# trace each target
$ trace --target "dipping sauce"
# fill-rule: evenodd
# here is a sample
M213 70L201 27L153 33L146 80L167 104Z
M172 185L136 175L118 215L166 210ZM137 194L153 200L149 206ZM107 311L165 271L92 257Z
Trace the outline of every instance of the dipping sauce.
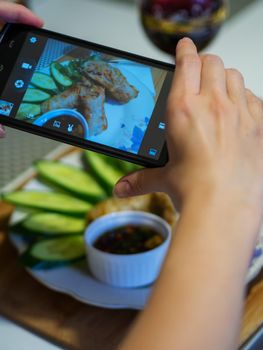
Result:
M164 237L159 233L152 228L153 227L146 226L126 225L106 232L97 239L94 244L94 247L104 252L115 254L133 254L145 252L153 249L157 247L163 243Z
M51 119L44 124L44 127L58 131L65 133L69 135L76 136L82 138L84 138L84 130L82 125L80 121L77 120L77 119L70 116L65 115L61 115L61 116L54 118Z

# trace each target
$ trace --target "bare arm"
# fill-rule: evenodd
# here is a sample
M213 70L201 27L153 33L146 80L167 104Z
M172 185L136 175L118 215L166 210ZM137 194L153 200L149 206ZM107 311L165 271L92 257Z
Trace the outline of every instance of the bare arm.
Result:
M246 275L262 218L263 202L263 112L262 103L249 91L245 89L243 78L240 73L234 70L225 70L223 63L218 57L210 55L199 57L191 40L185 39L179 43L177 50L177 68L168 104L167 123L167 137L170 160L167 166L161 169L146 169L123 178L116 186L115 194L122 197L156 191L164 191L170 195L181 214L168 255L147 307L141 314L122 346L122 350L139 349L148 350L201 350L205 349L222 350L234 350L237 346L244 296Z

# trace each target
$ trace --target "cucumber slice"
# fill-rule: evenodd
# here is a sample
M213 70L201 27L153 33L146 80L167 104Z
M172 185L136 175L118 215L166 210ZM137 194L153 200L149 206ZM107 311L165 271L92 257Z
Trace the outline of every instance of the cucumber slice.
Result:
M42 160L36 163L36 168L40 176L49 182L69 192L78 197L86 199L90 201L95 202L100 200L106 197L106 193L89 174L78 168L68 165L53 161Z
M139 165L135 164L125 161L120 160L116 158L111 158L112 165L124 172L124 174L127 174L140 169L141 167ZM111 157L106 157L109 158Z
M54 81L53 78L46 74L35 72L33 76L31 82L31 84L37 87L38 88L55 93L58 92L57 86Z
M71 60L66 68L67 72L67 74L72 80L77 81L81 81L82 77L81 73L80 72L81 65L80 60Z
M57 62L53 62L50 67L51 73L56 82L60 85L65 88L69 88L73 83L71 79L67 76L66 70L61 64Z
M38 89L28 88L25 95L24 96L23 100L24 102L41 103L51 98L51 95L45 92Z
M75 236L59 238L48 239L40 241L32 245L21 257L21 261L27 266L33 268L41 269L45 269L57 267L63 265L70 264L85 258L85 248L83 235L79 236Z
M16 119L29 121L33 121L37 118L35 117L41 114L41 109L40 105L31 104L27 103L23 103L21 104L16 116Z
M40 209L48 211L52 211L72 215L84 216L91 208L91 204L73 197L64 194L51 192L29 191L18 191L16 192L8 193L3 195L3 200L17 206L22 207L26 207L36 209Z
M41 235L53 237L54 236L70 235L83 234L86 226L86 222L85 219L72 217L56 213L40 212L41 213L36 213L29 216L19 224L12 227L12 230L18 233L25 235L34 235L38 236Z
M105 156L94 152L87 151L83 154L91 172L97 180L105 189L108 194L112 194L113 187L116 183L125 173L119 169L115 166L113 164L110 157Z
M31 254L36 258L41 260L54 261L70 261L75 260L81 258L85 256L85 252L84 237L82 236L78 236L76 237L71 237L52 239L44 240L37 243L31 247Z

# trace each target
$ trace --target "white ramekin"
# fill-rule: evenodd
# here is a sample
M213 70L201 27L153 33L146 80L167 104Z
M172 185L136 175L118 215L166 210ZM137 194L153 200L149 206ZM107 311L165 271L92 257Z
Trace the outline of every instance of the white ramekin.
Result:
M137 211L123 211L109 214L101 217L88 226L85 232L85 242L88 262L91 273L99 280L107 284L119 287L141 287L153 283L158 276L164 259L166 255L171 239L171 228L169 224L161 218L155 215L149 213ZM141 253L126 255L121 255L106 253L95 248L93 245L98 237L104 233L115 228L123 226L128 224L139 225L145 225L153 228L165 238L163 243L159 246L151 250Z

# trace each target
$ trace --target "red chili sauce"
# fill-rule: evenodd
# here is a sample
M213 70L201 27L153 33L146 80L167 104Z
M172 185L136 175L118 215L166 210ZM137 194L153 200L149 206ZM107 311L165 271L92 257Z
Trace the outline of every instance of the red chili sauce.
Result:
M147 226L130 225L126 225L121 227L115 228L106 232L97 239L94 244L94 247L104 252L115 254L133 254L145 252L153 249L157 247L163 243L164 237L159 233L151 227Z

